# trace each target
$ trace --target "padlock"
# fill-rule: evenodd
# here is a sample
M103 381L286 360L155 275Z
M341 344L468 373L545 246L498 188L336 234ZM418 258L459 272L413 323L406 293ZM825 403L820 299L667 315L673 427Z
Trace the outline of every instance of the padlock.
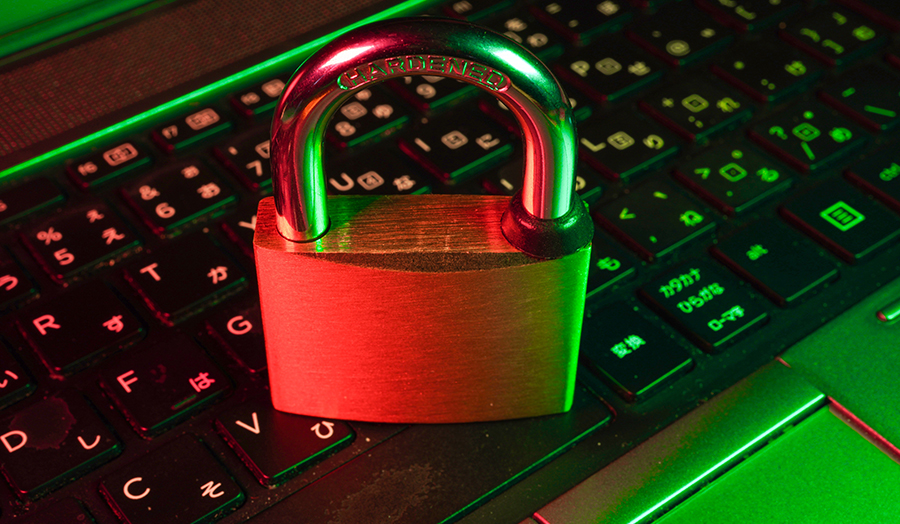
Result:
M501 35L462 21L424 18L387 20L358 28L332 41L304 62L283 91L272 126L271 155L274 196L259 202L254 242L271 396L275 408L286 412L328 418L400 423L472 422L527 417L568 411L572 405L593 225L575 190L576 137L572 111L559 83L535 56ZM515 197L459 195L378 196L326 196L322 159L323 134L334 111L354 93L386 79L410 75L436 75L463 81L491 93L510 109L522 128L524 156L524 187Z

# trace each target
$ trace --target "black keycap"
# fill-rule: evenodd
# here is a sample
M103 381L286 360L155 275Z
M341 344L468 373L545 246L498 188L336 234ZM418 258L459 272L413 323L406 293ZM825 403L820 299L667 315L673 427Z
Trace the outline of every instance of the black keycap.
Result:
M124 353L103 367L100 374L102 386L138 433L146 437L152 437L181 422L222 397L230 388L230 380L191 339L181 335L165 342L138 348Z
M686 66L696 62L724 48L733 39L732 30L720 24L707 14L699 10L690 2L675 2L663 6L653 15L638 20L626 31L629 37L673 66Z
M253 241L256 225L258 202L254 201L250 201L241 206L237 211L230 214L220 226L230 240L236 244L247 257L254 258L253 245Z
M587 298L601 298L604 291L620 283L633 279L636 275L635 262L631 257L608 241L600 233L596 233L592 243L591 256L587 284Z
M452 112L430 119L408 130L400 137L399 146L401 150L419 163L429 172L446 183L452 185L467 181L509 157L513 150L514 139L506 129L491 120L472 103L457 108Z
M37 289L29 274L4 250L0 249L0 311L11 309L24 303L36 295Z
M261 315L258 299L255 295L236 302L230 301L223 307L218 309L209 316L206 321L207 330L223 347L233 358L252 372L258 372L265 369L267 365Z
M30 394L35 388L35 383L19 362L9 351L5 346L0 345L0 408L3 408L14 403Z
M768 36L764 36L738 45L726 54L716 60L710 67L714 73L760 102L778 103L786 98L806 91L823 73L823 66L795 48Z
M513 0L502 0L498 1L488 0L457 0L444 7L444 11L447 15L459 18L464 18L471 21L479 20L501 9L505 9L513 4Z
M540 58L545 61L558 57L563 51L563 40L553 31L529 13L517 9L510 12L500 13L478 23L502 34L520 44Z
M276 487L323 457L350 443L354 437L352 429L344 422L290 414L275 410L268 401L249 401L218 415L216 419L217 430L251 470L262 485Z
M805 242L797 234L772 218L755 222L720 241L710 250L714 256L780 306L794 305L807 297L827 283L838 278L838 271L833 262L821 256L817 250Z
M19 328L53 374L69 374L88 365L109 354L131 344L144 335L144 328L127 306L101 281L92 281L55 298L51 301L40 302L22 313L18 320Z
M23 231L23 239L29 250L48 274L57 282L61 283L83 273L109 266L134 253L141 245L138 237L119 215L103 202L95 202L92 204L76 208L43 221Z
M765 303L753 294L732 275L709 260L698 260L668 271L639 290L639 294L651 307L703 350L716 354L769 319Z
M340 195L388 195L421 194L430 192L430 186L434 181L394 149L385 150L379 147L360 151L327 164L326 169L326 190L329 194Z
M225 132L230 129L232 124L218 110L211 107L205 107L186 116L166 122L153 130L150 138L164 151L168 153L183 149L209 138Z
M860 127L836 111L816 102L810 102L795 105L753 126L748 134L752 139L799 171L804 172L816 171L829 166L845 158L867 142L868 138Z
M842 179L831 179L788 201L779 210L782 216L790 223L830 250L845 262L852 263L863 260L900 236L900 218L850 186Z
M734 147L724 147L724 144L712 147L684 164L677 166L673 174L677 180L684 184L721 212L728 215L745 212L763 201L787 189L792 183L791 172L784 166L758 153L742 142L738 142Z
M887 37L887 31L856 13L841 6L833 5L823 5L799 18L789 21L778 32L785 40L803 50L830 67L843 67L883 45Z
M270 147L269 130L265 126L227 141L213 150L216 156L238 179L245 186L254 191L271 187Z
M681 143L676 135L661 125L629 110L620 110L613 113L601 115L594 115L579 125L579 157L593 168L612 180L629 179L635 176L656 169L680 151Z
M798 11L802 6L802 0L743 0L739 2L731 0L695 0L698 6L709 12L719 21L741 32L756 31L773 26L781 20Z
M636 9L628 3L620 0L543 0L531 7L532 12L559 33L565 35L567 39L575 43L586 43L599 34L616 31L631 20L635 16Z
M521 190L523 182L523 167L521 157L498 169L489 173L484 177L483 186L489 193L494 194L512 196ZM585 203L592 204L600 197L602 190L598 176L587 168L579 166L576 172L575 190Z
M116 456L121 450L121 445L113 433L80 393L67 391L47 398L19 411L0 422L0 440L4 446L0 450L0 467L18 495L31 499L38 498L92 470Z
M4 188L0 193L0 226L6 225L19 220L33 213L48 209L61 203L65 200L65 196L57 185L49 179L44 177L39 177L18 185Z
M900 31L900 4L892 0L840 0L841 3L854 10L862 14L870 19L894 32Z
M97 152L76 160L67 166L67 173L74 183L81 188L86 189L112 180L150 165L151 158L146 150L139 144L132 142L124 142L106 150Z
M198 233L180 238L125 266L125 278L141 296L160 321L168 325L172 325L197 312L208 304L214 303L244 287L246 283L246 276L242 269L205 234Z
M338 109L327 128L325 135L330 142L340 148L354 147L364 143L371 143L388 136L407 123L410 117L410 111L390 92L383 86L377 85L370 88L359 90Z
M873 131L894 131L900 123L900 77L885 68L873 65L867 65L846 74L836 82L828 85L820 92L820 96L825 102Z
M450 78L439 76L425 75L423 76L407 76L400 79L387 81L387 85L391 88L416 109L422 112L427 112L440 109L475 95L478 89L471 85Z
M845 173L846 177L853 183L859 186L899 213L900 213L900 154L895 146L889 146L879 150L866 158L862 161L850 166Z
M622 302L591 313L585 318L581 340L581 354L591 370L602 378L626 400L631 402L643 400L659 391L691 369L693 363L689 355L669 336L638 313L634 308Z
M289 75L281 75L264 82L256 87L241 92L231 97L230 101L235 109L241 114L247 117L253 117L260 116L273 111L279 99L284 87L289 78Z
M91 515L76 499L70 498L66 498L55 502L50 506L43 509L18 522L22 524L45 524L49 523L58 524L91 524L95 522Z
M107 502L119 516L129 524L197 524L213 522L234 510L243 503L245 496L239 485L201 442L191 435L185 435L147 454L101 480L100 489Z
M599 208L594 216L598 223L648 261L668 255L687 243L707 238L715 229L715 222L706 209L683 195L671 184L663 180L647 182L620 196L615 200Z
M716 134L732 129L749 119L752 115L753 108L748 99L733 89L729 90L699 77L694 77L659 89L639 103L640 108L687 140L703 143Z
M190 224L220 213L228 206L235 202L237 198L234 190L202 162L196 160L156 171L125 187L122 191L122 195L154 233L160 235L173 233Z
M664 74L664 66L660 61L636 45L619 37L601 37L594 44L576 49L564 55L554 69L556 73L576 86L579 91L583 92L600 103L611 103L635 93L660 80Z

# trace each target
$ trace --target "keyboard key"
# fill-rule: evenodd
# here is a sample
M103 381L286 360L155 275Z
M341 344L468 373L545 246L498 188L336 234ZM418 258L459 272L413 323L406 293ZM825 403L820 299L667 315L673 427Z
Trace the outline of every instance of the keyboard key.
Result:
M228 216L220 226L230 240L236 244L246 256L252 259L254 257L253 246L253 240L255 231L258 202L254 201L250 201L242 205L239 210L228 215Z
M329 162L326 168L326 189L329 194L340 195L397 195L430 193L433 179L414 167L408 158L403 157L393 149L385 150L380 148L357 151L351 156L347 156L335 162Z
M78 186L84 189L96 186L146 167L150 165L152 159L146 150L140 145L133 142L123 142L107 150L97 152L76 160L68 165L66 169L71 180Z
M684 164L677 166L673 173L674 177L721 212L728 215L744 212L790 187L792 182L790 172L787 168L756 152L751 148L740 142L734 147L726 147L722 144L707 150Z
M678 190L666 181L651 181L633 189L611 202L599 208L594 216L598 223L646 260L651 261L669 254L688 243L709 237L715 229L715 222L707 210L681 194Z
M739 338L744 336L768 320L768 314L764 301L753 295L732 275L707 260L698 260L668 271L639 290L639 294L652 308L703 350L712 353L717 353Z
M45 524L49 523L60 524L90 524L95 522L88 511L75 499L71 498L67 498L54 502L51 506L45 508L20 521L23 524Z
M12 309L22 304L35 297L37 293L37 289L29 274L4 250L0 249L0 311Z
M127 186L121 190L124 198L135 210L151 230L158 235L171 234L192 223L214 216L236 201L237 197L232 188L203 163L198 160L156 171Z
M225 306L212 313L206 321L207 330L235 360L254 373L261 371L267 367L265 346L259 302L257 296L245 298L237 302L229 301Z
M617 31L634 17L636 9L627 2L622 0L543 0L531 7L533 13L556 31L564 36L573 43L586 43L599 34Z
M64 195L56 184L46 177L39 177L18 185L4 188L0 193L0 226L12 223L34 213L48 209L62 203L65 199Z
M4 408L29 395L35 388L35 384L33 380L14 356L9 351L4 345L0 344L0 409Z
M180 335L168 341L125 352L103 367L100 374L101 384L135 430L144 437L152 437L183 421L222 397L230 388L230 380L190 338Z
M803 6L801 0L743 0L739 2L728 0L695 0L698 6L713 15L720 22L741 32L755 31L772 26L796 12Z
M483 186L490 194L512 196L521 190L524 172L521 158L518 158L496 170L489 173L484 177ZM576 172L575 189L582 201L588 204L592 204L600 197L602 190L598 176L586 168L579 166Z
M212 304L241 289L246 285L246 276L242 269L205 234L197 233L189 236L182 237L127 265L124 274L125 278L140 295L159 320L167 325L172 325L197 312L207 305Z
M191 146L206 139L228 131L233 125L215 109L211 107L205 107L186 116L165 123L154 129L151 134L151 138L164 152L171 153Z
M390 135L409 121L410 113L404 105L398 100L383 86L376 85L371 88L359 90L338 109L331 121L325 135L330 142L339 148L355 147L361 144L374 142Z
M841 179L831 179L788 201L779 210L783 218L821 244L847 263L853 263L863 260L900 236L900 218L877 203L854 189Z
M507 8L513 4L513 0L506 0L496 1L490 0L462 0L455 1L444 7L444 12L448 15L453 17L462 18L472 21L478 20L490 15L498 10Z
M843 67L882 46L887 38L887 31L856 13L841 6L833 5L824 5L797 19L788 22L778 31L782 38L811 55L829 67Z
M62 283L84 273L93 271L112 265L133 253L141 247L139 238L117 213L104 203L100 201L57 215L23 231L23 239L28 249L54 281Z
M144 328L128 307L101 281L92 281L55 298L51 301L40 302L22 313L18 320L19 329L39 355L44 363L54 376L73 373L109 354L133 343L144 335Z
M767 36L763 36L736 46L712 64L711 69L714 73L758 101L765 103L778 103L787 98L806 91L822 75L824 70L822 66L795 48Z
M20 411L0 422L0 439L2 443L0 467L18 495L31 499L38 498L96 468L120 453L121 445L110 429L80 393L68 391L51 396Z
M621 396L627 401L632 402L643 400L664 388L691 369L693 363L687 352L669 336L638 313L634 308L622 302L591 313L585 318L581 341L581 355L587 362L590 369L604 380Z
M845 173L850 182L859 186L899 213L900 213L900 176L900 155L895 147L887 147L879 150L866 158L862 161L850 166Z
M427 113L461 101L476 94L477 90L474 86L447 77L428 75L422 76L408 76L395 80L390 80L385 84L396 92L408 103L418 111Z
M563 52L563 40L554 32L532 15L517 9L511 12L502 13L480 22L479 24L500 33L518 43L546 62L557 57Z
M706 141L712 136L734 128L752 117L753 108L748 99L738 92L729 92L723 88L701 78L691 78L659 89L639 103L640 108L687 140L702 143Z
M888 28L892 32L900 31L900 6L893 0L838 0L843 4L867 17L873 21Z
M801 238L774 219L762 219L719 241L711 250L713 255L741 277L748 281L771 300L782 307L795 305L829 282L838 278L838 271L834 263L820 255L818 251L806 243Z
M895 130L900 122L900 77L884 68L872 64L854 70L852 74L846 75L820 92L820 97L831 106L873 131L884 132Z
M592 243L591 256L587 284L587 298L600 297L604 291L617 284L633 279L636 274L635 264L631 257L623 251L604 239L601 234L596 233Z
M129 524L197 524L213 522L234 510L244 502L245 496L240 487L204 445L191 435L183 435L102 479L100 483L100 489L107 502L120 517Z
M514 148L514 140L508 131L498 124L490 120L473 103L456 108L453 112L429 119L404 133L399 142L400 149L423 166L429 172L450 186L469 180L510 156Z
M350 443L354 437L354 431L345 422L324 420L318 418L289 414L275 410L268 401L249 401L218 415L216 419L217 430L253 473L262 485L272 487L283 483L325 456Z
M627 181L634 176L656 169L680 150L681 145L675 134L656 122L647 119L629 110L620 110L614 113L592 116L579 125L579 158L611 180L617 181L621 179Z
M238 179L245 186L254 191L271 187L271 168L269 158L270 154L269 150L270 144L268 128L262 127L240 136L228 140L224 144L213 149L215 155Z
M663 6L652 15L638 20L629 29L626 34L637 43L673 66L687 66L715 53L727 46L733 38L732 31L726 27L721 25L705 13L699 10L690 2L675 2Z
M750 138L801 172L817 171L834 164L850 155L867 142L868 138L860 127L835 111L819 103L811 102L795 105L753 126L749 132Z
M247 117L252 117L261 116L273 111L288 80L291 75L284 74L266 81L256 87L241 92L229 98L233 107L241 114Z
M554 69L559 76L571 82L580 91L601 103L611 103L637 92L659 81L664 75L664 66L660 61L639 47L621 38L609 36L600 38L592 45L578 48L562 57Z

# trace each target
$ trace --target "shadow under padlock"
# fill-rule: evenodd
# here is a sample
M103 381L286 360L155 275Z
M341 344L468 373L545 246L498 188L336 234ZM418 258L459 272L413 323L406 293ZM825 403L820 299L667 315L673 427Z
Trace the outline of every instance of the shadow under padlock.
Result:
M573 116L559 83L538 59L504 36L462 21L424 18L387 20L346 33L309 58L289 81L276 110L271 145L274 196L260 202L254 244L272 399L278 410L319 417L396 423L442 423L510 419L568 411L572 405L593 225L574 189L576 141ZM381 196L326 196L321 147L329 118L355 91L376 82L407 75L435 75L455 78L489 91L512 110L522 129L525 165L523 191L513 197L456 195Z

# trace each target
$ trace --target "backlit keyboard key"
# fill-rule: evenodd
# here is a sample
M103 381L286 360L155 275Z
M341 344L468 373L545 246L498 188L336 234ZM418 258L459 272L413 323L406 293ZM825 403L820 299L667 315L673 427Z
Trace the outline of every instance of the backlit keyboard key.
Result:
M102 386L137 432L146 437L152 437L181 422L222 397L230 388L230 380L190 338L180 335L175 338L152 346L146 346L125 352L105 366L100 373Z
M57 282L61 283L83 273L109 266L134 253L141 245L138 237L119 215L103 202L96 202L89 205L69 210L62 214L43 221L23 232L23 238L28 248L48 274Z
M728 0L695 0L698 6L709 12L719 21L741 32L754 31L770 27L802 8L802 0L743 0L739 2Z
M563 41L560 37L532 15L516 9L511 13L503 13L478 23L504 35L518 43L545 61L557 57L563 50Z
M717 353L736 340L744 336L768 320L768 315L765 302L753 294L732 275L709 260L698 260L668 271L639 290L639 294L652 308L703 350L712 353Z
M0 439L3 445L0 449L0 466L4 475L19 495L31 499L40 497L108 461L121 451L121 446L117 438L79 392L64 392L49 397L22 410L0 422Z
M711 250L714 256L780 306L789 306L798 303L838 276L838 271L833 262L820 255L818 250L808 244L796 233L774 219L765 219L754 223L719 241Z
M0 311L12 309L24 303L36 295L37 289L29 274L25 272L15 259L10 256L5 250L0 249Z
M604 239L603 235L595 233L591 250L591 256L587 284L587 298L602 297L604 291L617 284L633 279L636 274L636 265L633 259L623 251Z
M400 95L405 101L421 112L436 110L475 95L477 91L475 87L466 83L449 78L440 76L425 75L423 76L408 76L395 80L388 81L387 85Z
M123 142L110 148L76 160L67 166L67 172L70 178L75 184L84 189L102 184L150 165L151 158L141 145L134 142Z
M274 109L286 84L289 79L289 75L281 75L264 82L256 87L243 91L235 95L230 99L233 106L238 112L247 117L251 117L264 115Z
M246 276L243 270L205 234L198 233L177 239L125 267L125 278L141 296L160 321L170 326L197 312L207 305L212 304L246 286Z
M410 117L410 111L384 86L377 85L356 91L352 97L340 107L329 124L325 134L327 140L339 148L355 147L361 144L374 142L385 138L407 123Z
M844 7L835 5L823 5L801 18L788 21L779 29L782 38L813 56L829 67L843 67L883 45L887 37L887 30Z
M532 12L559 33L564 35L571 41L575 43L586 43L598 34L616 31L635 17L636 9L626 1L620 0L543 0L530 8Z
M270 145L269 132L268 127L261 127L250 132L229 140L213 150L215 156L246 186L253 191L271 187L271 168L269 159L270 155L269 149Z
M779 211L786 220L824 246L846 262L854 263L868 257L900 236L900 218L879 204L848 185L843 179L831 179L802 194L797 195L782 206Z
M850 166L845 173L846 177L853 183L859 186L899 213L900 213L900 156L896 147L889 146L876 152L860 162Z
M129 524L203 524L215 521L232 511L243 503L245 495L229 473L210 452L206 446L191 435L185 435L145 455L102 479L100 483L100 491L118 516Z
M674 2L663 6L652 15L638 20L626 31L629 37L673 66L686 66L696 62L724 48L733 39L732 30L720 24L707 14L699 10L690 2Z
M23 312L18 319L19 328L53 374L69 374L90 364L111 353L129 345L144 335L144 327L127 306L101 281L94 281L65 293L48 302L41 302Z
M594 312L585 318L581 341L581 354L592 370L628 401L639 401L659 391L691 369L693 362L689 355L672 338L642 316L633 307L623 303L619 303Z
M329 194L340 195L388 195L421 194L430 192L434 180L414 165L412 161L394 149L386 150L377 146L378 149L361 150L336 162L329 162L326 168L326 190Z
M776 103L807 90L823 73L823 66L795 48L766 35L740 44L721 57L716 59L711 67L714 73L760 102Z
M186 148L206 139L225 132L230 129L232 125L218 110L211 107L205 107L183 117L164 123L152 131L151 138L163 151L169 153Z
M65 199L64 195L56 184L46 177L39 177L18 185L4 188L0 192L0 226L9 224L24 218L29 215L52 207L62 203Z
M3 408L18 401L30 394L35 388L35 383L15 357L10 353L6 347L0 344L0 408Z
M259 302L257 296L243 298L238 302L230 301L209 316L206 322L207 331L213 336L234 359L253 372L259 372L267 367L265 346Z
M843 77L820 92L820 96L825 102L873 131L893 131L900 122L900 76L880 66L869 65L854 70L852 74Z
M276 487L317 461L352 441L354 437L354 431L344 422L290 414L276 411L267 400L246 402L217 416L216 421L217 430L251 470L261 484Z
M627 180L635 176L655 169L680 151L681 143L675 134L660 124L629 110L620 110L611 114L595 115L587 119L579 125L579 158L611 180Z
M599 208L594 216L599 224L646 260L650 261L669 254L687 243L707 238L715 229L715 223L709 211L681 194L676 188L666 181L653 181L634 188L617 199Z

